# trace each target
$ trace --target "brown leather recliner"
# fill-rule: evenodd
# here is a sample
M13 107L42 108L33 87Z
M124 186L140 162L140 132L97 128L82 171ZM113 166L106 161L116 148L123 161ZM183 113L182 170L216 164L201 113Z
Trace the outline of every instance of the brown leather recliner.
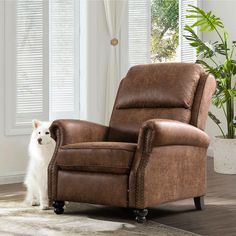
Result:
M188 63L165 63L161 64L141 65L132 67L120 84L110 122L108 127L90 122L79 120L55 120L51 127L52 136L56 139L56 148L48 170L49 176L49 199L53 204L55 213L59 214L63 213L64 201L80 202L130 208L135 209L136 218L137 222L144 222L147 214L147 208L163 203L188 198L194 198L196 209L202 209L204 205L203 198L206 192L206 154L209 143L209 137L204 130L211 98L216 86L214 77L205 73L200 65Z

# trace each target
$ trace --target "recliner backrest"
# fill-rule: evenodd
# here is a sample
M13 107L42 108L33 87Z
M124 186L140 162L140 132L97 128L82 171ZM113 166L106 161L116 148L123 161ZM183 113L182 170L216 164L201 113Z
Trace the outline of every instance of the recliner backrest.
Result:
M192 124L202 129L204 129L211 96L215 87L215 82L214 78L210 78L211 82L208 90L213 90L204 95L208 75L204 72L203 68L199 65L191 63L158 63L160 64L139 65L132 67L128 72L125 78L121 81L114 106L110 122L110 128L108 140L112 141L133 142L137 142L140 127L145 120L158 118L163 119L170 119Z

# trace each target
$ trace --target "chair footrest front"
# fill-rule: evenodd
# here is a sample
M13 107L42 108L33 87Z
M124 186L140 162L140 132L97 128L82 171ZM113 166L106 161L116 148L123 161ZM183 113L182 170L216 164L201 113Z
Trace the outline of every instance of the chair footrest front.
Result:
M128 176L126 175L109 174L101 173L82 172L68 171L59 170L58 173L58 181L57 181L59 188L57 188L57 199L68 201L90 203L94 204L109 205L123 207L127 207L128 203L127 201L128 197L128 193L127 189L128 183Z

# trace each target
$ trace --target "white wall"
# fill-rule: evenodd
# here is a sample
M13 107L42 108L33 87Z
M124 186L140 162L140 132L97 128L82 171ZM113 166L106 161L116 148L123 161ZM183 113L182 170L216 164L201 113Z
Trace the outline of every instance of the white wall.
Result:
M203 1L203 9L207 11L211 11L217 16L221 18L224 23L226 31L228 32L231 40L236 40L236 16L235 12L236 6L236 0L206 0L208 1ZM207 131L210 136L213 137L217 135L221 135L219 130L213 122L209 119L208 120L207 127ZM213 33L203 33L203 40L206 42L212 41L213 43L217 38L217 36L212 34ZM222 111L212 106L210 110L211 110L220 120L225 121L223 116ZM226 130L226 126L224 121L223 130ZM236 58L236 53L234 58L235 60Z
M4 107L5 103L4 93L5 95L4 82L5 78L4 77L4 1L0 0L0 184L4 182L5 183L10 182L21 181L23 178L23 174L26 167L27 159L27 150L28 136L13 136L9 137L5 136L5 125L4 127L5 111Z

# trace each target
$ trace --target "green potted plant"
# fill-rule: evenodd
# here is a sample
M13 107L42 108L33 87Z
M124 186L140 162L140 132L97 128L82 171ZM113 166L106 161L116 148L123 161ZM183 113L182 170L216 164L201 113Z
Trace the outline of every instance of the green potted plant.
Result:
M221 135L214 138L214 167L216 172L227 174L236 174L236 143L235 134L236 120L234 114L234 99L236 95L236 85L235 81L236 69L236 60L233 59L234 55L234 50L236 47L236 41L229 42L228 34L225 30L224 25L220 18L216 17L211 11L207 12L195 6L189 5L190 8L186 17L194 19L195 22L191 25L186 25L185 27L186 35L184 36L190 43L190 45L196 49L197 57L196 63L203 65L206 71L214 75L217 82L217 88L212 101L216 107L222 110L226 122L227 129L222 128L222 122L213 114L209 111L209 116L219 128L220 133L221 131ZM204 43L194 30L197 27L200 32L213 32L217 35L218 39L217 41Z

